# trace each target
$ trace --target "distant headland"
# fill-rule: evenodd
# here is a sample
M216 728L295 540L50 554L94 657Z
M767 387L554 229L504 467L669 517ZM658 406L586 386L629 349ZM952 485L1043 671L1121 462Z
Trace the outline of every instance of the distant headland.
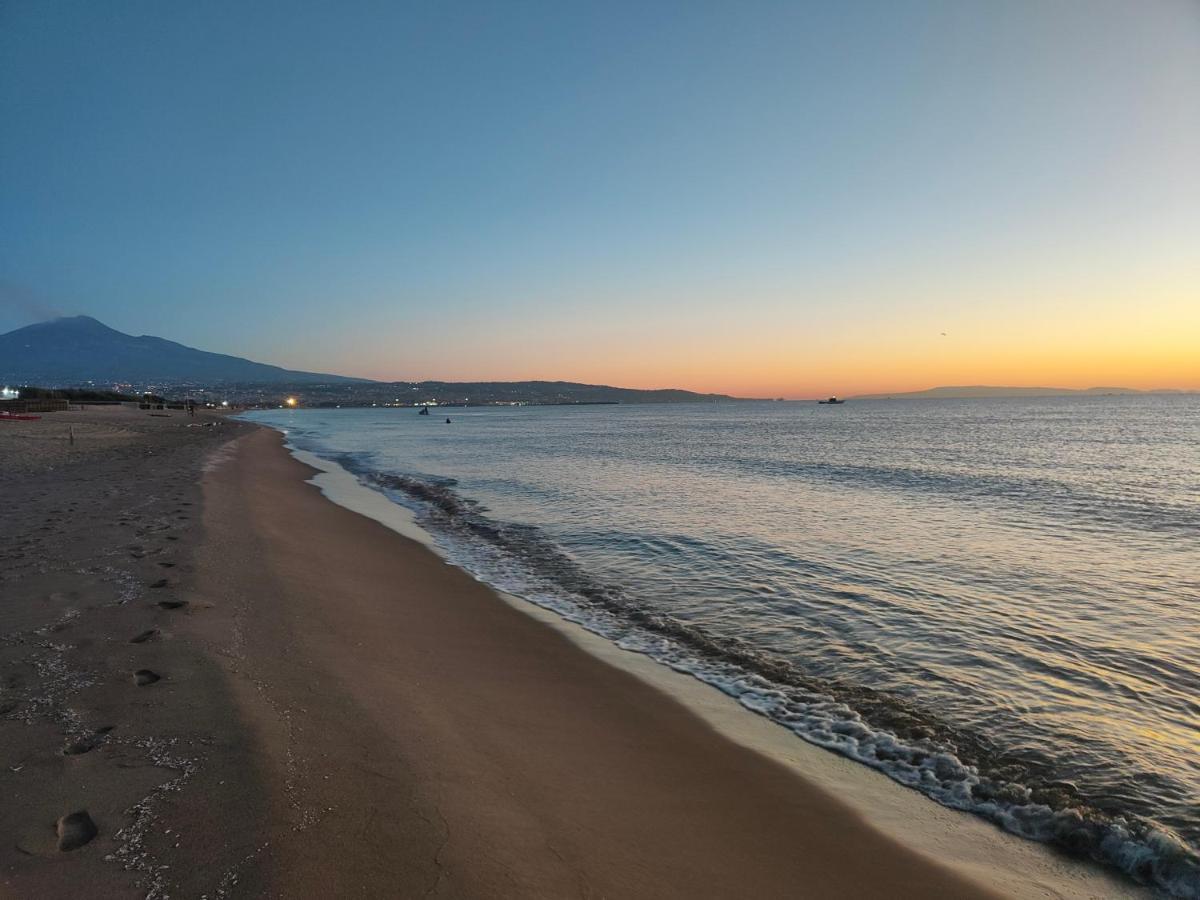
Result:
M1174 394L1193 393L1183 389L1166 389L1144 390L1121 387L1094 387L1082 389L1047 387L1014 387L977 385L973 386L942 386L916 391L855 395L855 400L901 399L948 399L1044 397L1056 396L1154 394L1167 393Z

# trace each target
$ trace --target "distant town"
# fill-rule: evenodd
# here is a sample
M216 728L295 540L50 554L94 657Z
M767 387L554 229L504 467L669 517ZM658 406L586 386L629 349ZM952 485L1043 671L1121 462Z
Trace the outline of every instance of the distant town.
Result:
M214 384L197 381L87 381L2 388L0 400L58 397L84 403L133 402L147 396L175 403L191 402L205 407L252 408L309 407L319 408L366 407L434 407L627 404L673 402L733 402L736 398L675 390L647 391L563 382L421 383L236 383Z

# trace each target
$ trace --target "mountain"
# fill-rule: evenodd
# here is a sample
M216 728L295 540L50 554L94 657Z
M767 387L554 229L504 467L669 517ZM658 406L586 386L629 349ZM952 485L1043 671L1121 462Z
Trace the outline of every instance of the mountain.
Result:
M942 386L919 391L858 395L853 398L862 400L881 399L959 399L982 398L1093 395L1133 394L1150 393L1177 393L1177 391L1147 391L1118 387L1095 387L1084 389L1041 387L965 386Z
M188 382L221 383L333 384L365 381L343 376L296 371L228 355L203 351L154 336L133 336L117 331L88 316L73 316L34 324L0 335L0 382L57 386L87 382L153 384Z

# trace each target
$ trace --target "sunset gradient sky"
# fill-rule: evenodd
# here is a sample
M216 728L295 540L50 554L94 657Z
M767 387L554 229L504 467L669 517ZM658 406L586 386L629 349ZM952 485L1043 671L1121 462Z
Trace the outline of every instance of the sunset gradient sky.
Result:
M1186 0L1056 2L606 3L60 3L5 3L0 18L0 332L57 313L88 313L117 328L294 367L388 379L557 379L793 397L971 384L1200 388L1200 4Z

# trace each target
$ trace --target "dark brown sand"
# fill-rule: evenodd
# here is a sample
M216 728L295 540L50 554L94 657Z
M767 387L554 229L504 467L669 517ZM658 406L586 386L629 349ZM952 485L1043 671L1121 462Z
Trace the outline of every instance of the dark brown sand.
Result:
M46 415L41 421L0 423L0 894L17 898L136 897L169 887L175 896L211 895L239 852L251 852L253 837L242 824L266 806L250 765L250 746L236 717L224 667L188 629L191 612L165 611L157 602L185 598L197 576L192 555L200 540L202 459L250 426L217 418L151 417L135 409L113 408ZM141 669L158 674L161 680L137 682ZM235 810L239 828L227 828ZM149 588L165 577L167 586Z
M138 434L89 460L5 478L23 506L0 511L4 635L0 728L0 792L0 884L14 896L135 896L420 897L982 897L987 891L886 838L840 802L778 764L726 740L667 695L591 656L416 543L330 502L305 481L313 471L287 455L276 433L231 423L199 433L172 420L136 421ZM74 850L60 850L59 820L86 809L98 834ZM229 458L204 478L202 527L196 522L200 455L239 433ZM138 685L141 669L161 677Z

